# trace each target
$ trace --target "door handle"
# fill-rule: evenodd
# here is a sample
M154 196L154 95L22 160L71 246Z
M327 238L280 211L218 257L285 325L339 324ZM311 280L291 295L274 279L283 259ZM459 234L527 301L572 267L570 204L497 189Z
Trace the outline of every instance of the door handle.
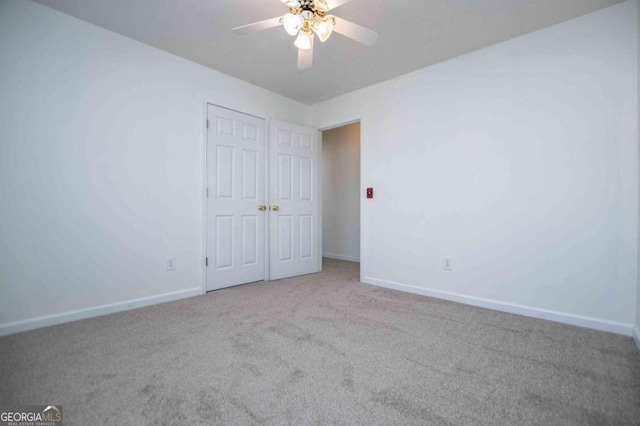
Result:
M266 206L264 205L259 205L258 208L258 210L263 211L267 210L266 209Z
M279 206L275 205L270 208L274 211L279 211Z

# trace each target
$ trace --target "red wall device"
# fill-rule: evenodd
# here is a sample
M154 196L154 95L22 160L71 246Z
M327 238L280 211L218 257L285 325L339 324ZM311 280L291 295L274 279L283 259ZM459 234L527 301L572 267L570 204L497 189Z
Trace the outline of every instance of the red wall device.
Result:
M368 199L372 199L373 197L373 188L367 188L366 191L366 195Z

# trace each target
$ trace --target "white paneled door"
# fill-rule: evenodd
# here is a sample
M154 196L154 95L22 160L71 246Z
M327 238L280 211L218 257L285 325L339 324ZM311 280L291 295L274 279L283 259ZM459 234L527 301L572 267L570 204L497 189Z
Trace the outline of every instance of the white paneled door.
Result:
M270 240L270 279L277 279L318 272L320 271L319 217L318 142L318 130L272 121L270 125Z
M265 279L265 237L267 211L265 205L265 123L262 119L209 104L208 109L207 152L207 291Z

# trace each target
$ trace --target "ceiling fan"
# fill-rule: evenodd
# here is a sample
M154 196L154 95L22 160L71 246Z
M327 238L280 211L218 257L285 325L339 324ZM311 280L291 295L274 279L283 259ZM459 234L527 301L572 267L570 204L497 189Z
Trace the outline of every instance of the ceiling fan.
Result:
M297 36L294 44L298 49L298 56L297 67L301 70L312 67L313 55L314 33L321 42L325 42L334 31L368 46L372 46L376 41L378 37L377 33L366 28L341 18L326 14L331 10L352 0L281 0L288 8L288 12L283 16L269 19L234 28L234 33L242 35L267 29L282 25L287 33L292 36Z

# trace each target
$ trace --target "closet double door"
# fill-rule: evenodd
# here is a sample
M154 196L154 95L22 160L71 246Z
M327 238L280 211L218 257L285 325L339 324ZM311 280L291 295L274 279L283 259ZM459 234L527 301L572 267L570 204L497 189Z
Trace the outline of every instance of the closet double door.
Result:
M207 114L207 194L206 245L207 291L268 279L277 279L318 272L320 268L319 186L318 177L318 132L314 129L272 121L267 139L265 119L209 104Z

